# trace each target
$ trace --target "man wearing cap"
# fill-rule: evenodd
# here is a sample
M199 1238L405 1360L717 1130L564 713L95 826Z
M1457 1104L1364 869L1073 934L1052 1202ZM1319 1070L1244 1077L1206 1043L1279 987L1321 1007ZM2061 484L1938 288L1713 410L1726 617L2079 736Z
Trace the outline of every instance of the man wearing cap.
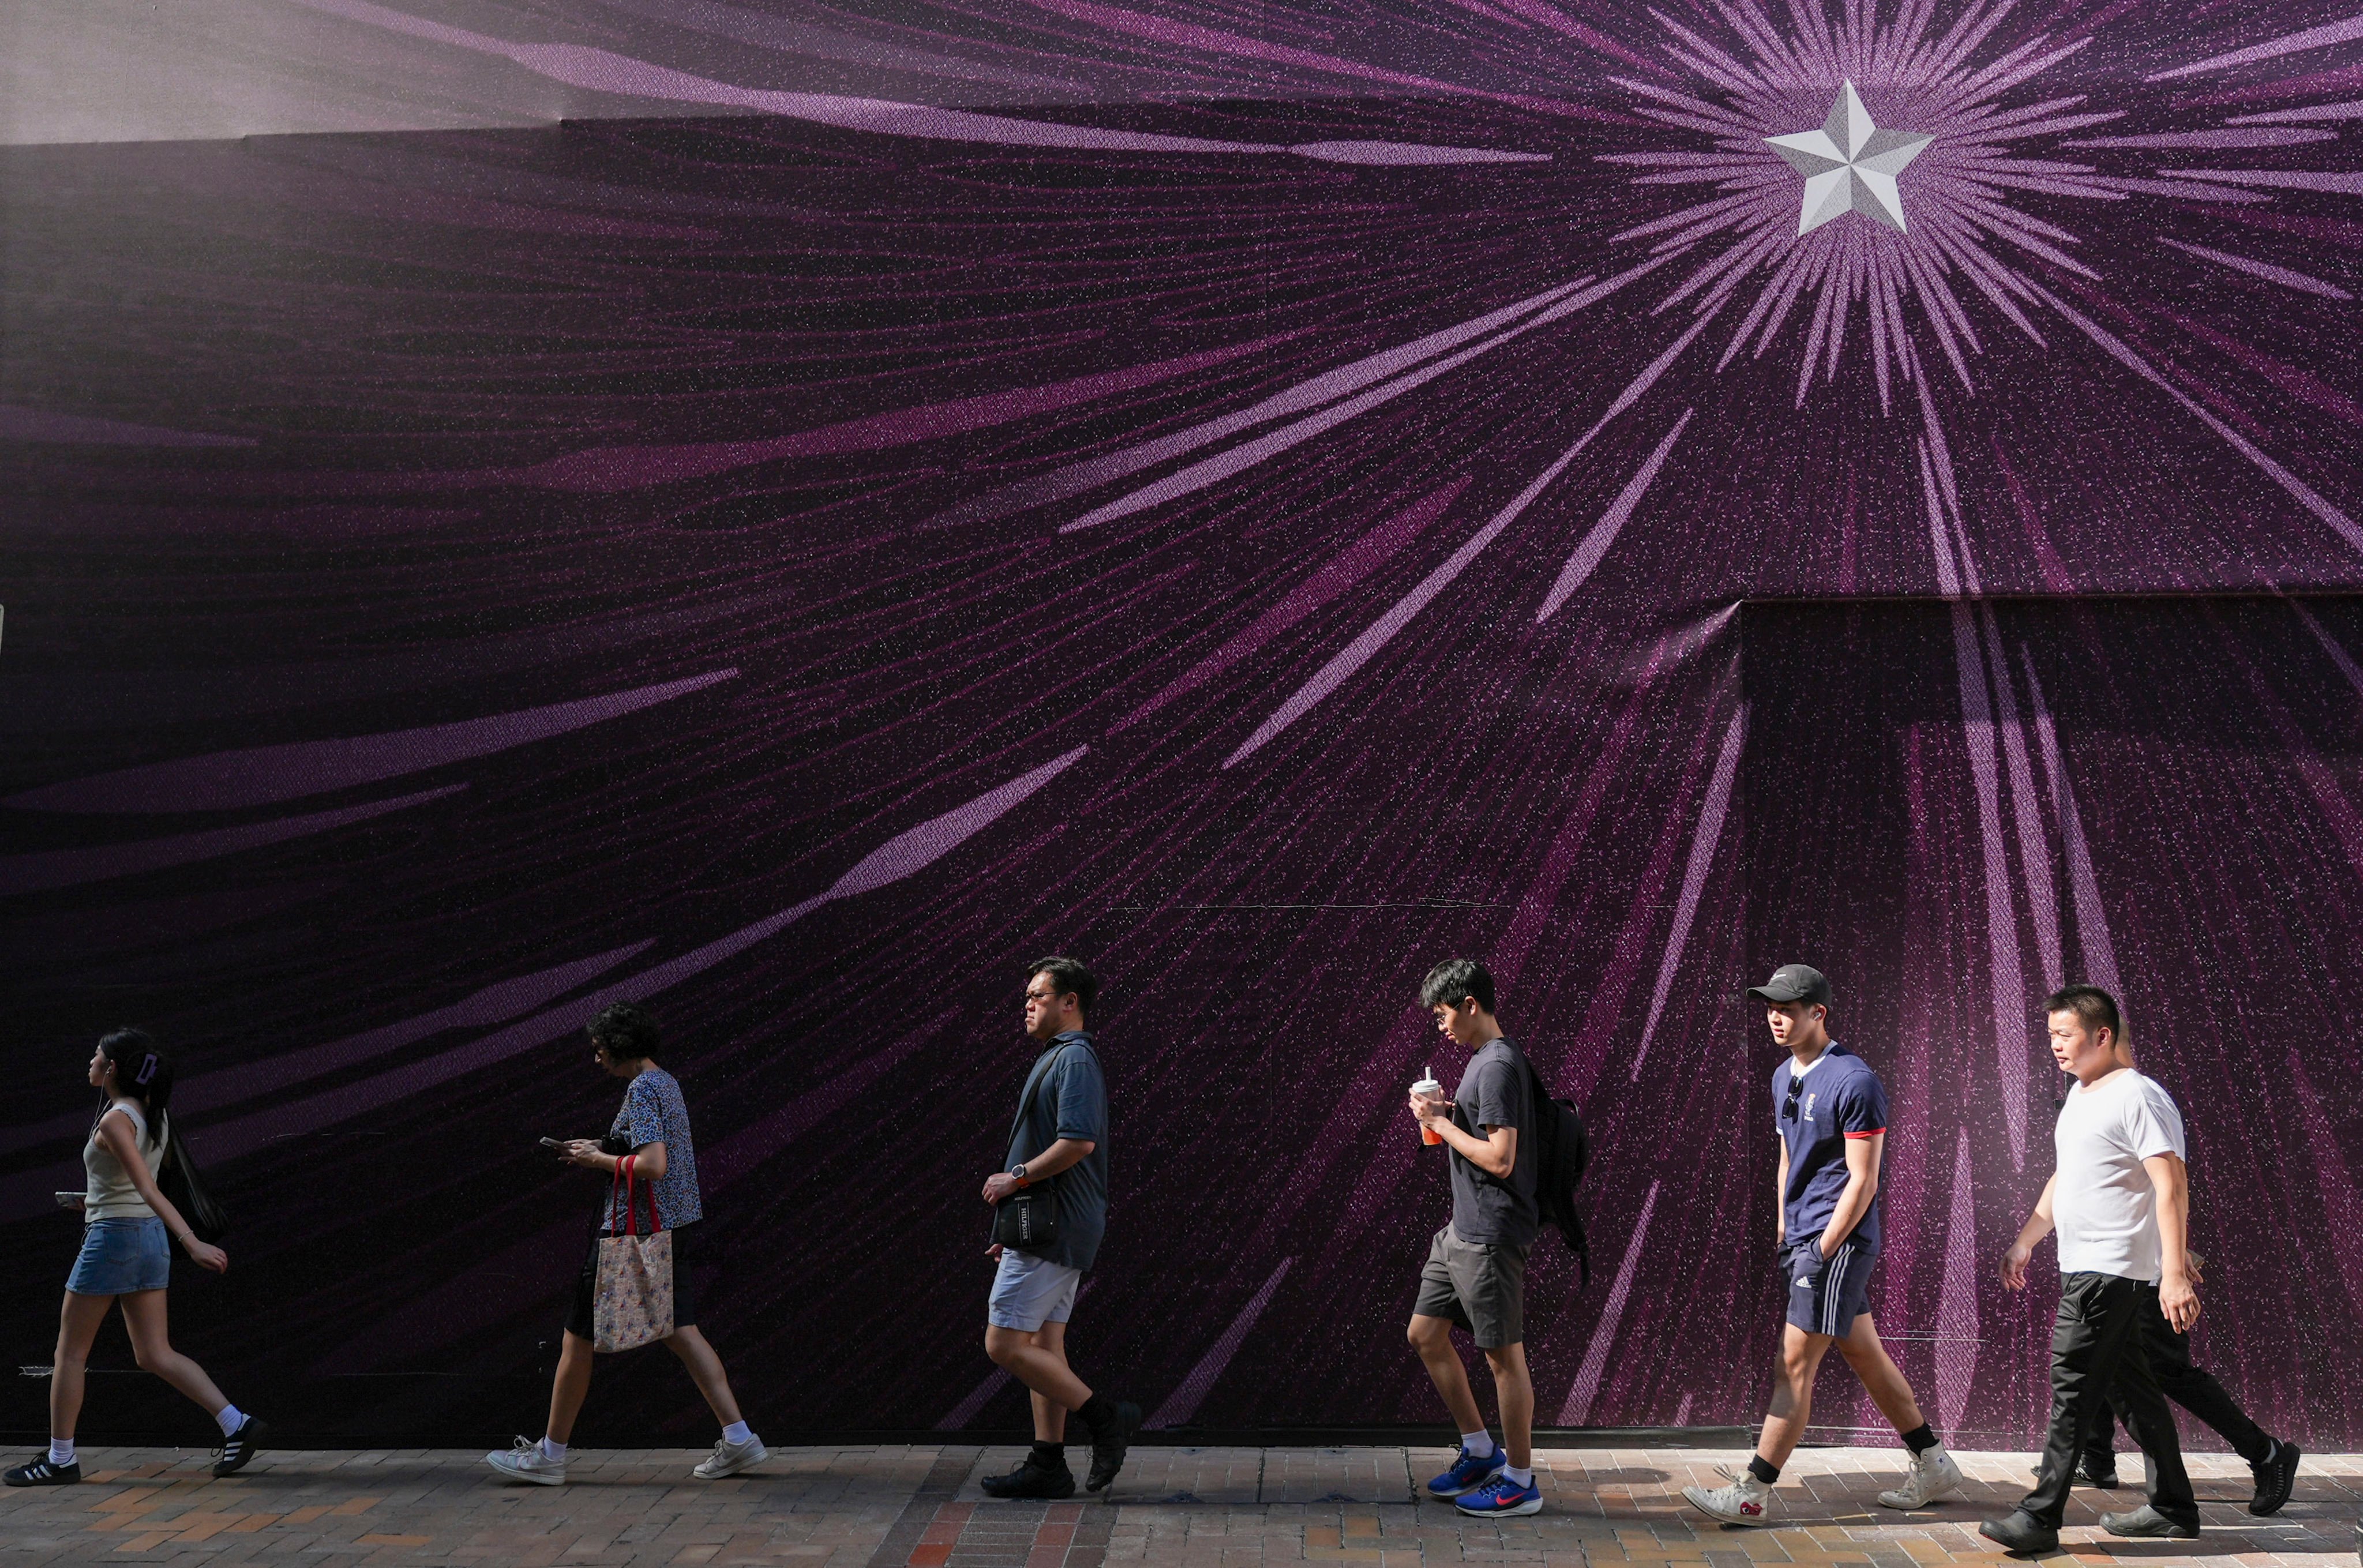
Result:
M1770 1403L1755 1456L1721 1488L1686 1487L1683 1495L1694 1507L1728 1524L1769 1524L1772 1485L1806 1429L1817 1368L1834 1343L1913 1455L1903 1485L1877 1496L1883 1507L1914 1510L1958 1488L1962 1473L1926 1423L1905 1379L1884 1350L1867 1306L1868 1284L1881 1245L1878 1187L1888 1116L1884 1087L1870 1067L1828 1037L1831 988L1823 973L1804 964L1787 964L1747 995L1764 1004L1772 1040L1788 1053L1771 1078L1776 1130L1781 1140L1777 1185L1776 1248L1787 1284L1787 1320Z

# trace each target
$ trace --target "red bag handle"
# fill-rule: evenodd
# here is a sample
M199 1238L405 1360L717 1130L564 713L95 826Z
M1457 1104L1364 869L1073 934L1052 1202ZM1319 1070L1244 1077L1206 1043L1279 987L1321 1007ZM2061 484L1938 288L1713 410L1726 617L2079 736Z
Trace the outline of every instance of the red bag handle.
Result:
M624 1211L624 1227L620 1234L637 1235L637 1216L633 1195L633 1185L638 1157L636 1153L619 1158L611 1180L610 1226L612 1234L615 1214L616 1187L621 1184ZM662 1229L654 1184L651 1180L648 1195L651 1235Z

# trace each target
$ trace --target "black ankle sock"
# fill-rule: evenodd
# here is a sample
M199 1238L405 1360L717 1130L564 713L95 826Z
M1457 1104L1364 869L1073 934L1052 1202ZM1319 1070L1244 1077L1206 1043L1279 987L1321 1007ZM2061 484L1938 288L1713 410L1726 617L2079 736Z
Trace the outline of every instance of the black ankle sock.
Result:
M1779 1467L1772 1465L1759 1456L1751 1456L1747 1468L1748 1473L1766 1485L1774 1485L1778 1480L1781 1473Z
M1094 1393L1074 1413L1092 1431L1096 1432L1115 1416L1115 1406L1102 1394Z
M1063 1463L1065 1460L1065 1446L1063 1442L1051 1442L1037 1440L1033 1442L1029 1458L1039 1465L1047 1466Z
M1938 1445L1939 1440L1932 1431L1930 1424L1925 1422L1912 1431L1901 1433L1902 1440L1911 1453L1916 1456Z

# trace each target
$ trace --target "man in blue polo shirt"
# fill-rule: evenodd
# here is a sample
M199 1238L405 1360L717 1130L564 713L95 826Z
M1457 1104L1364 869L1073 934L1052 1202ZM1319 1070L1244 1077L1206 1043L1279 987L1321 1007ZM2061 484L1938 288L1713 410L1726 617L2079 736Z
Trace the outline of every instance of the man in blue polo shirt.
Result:
M1831 988L1823 973L1804 964L1788 964L1747 995L1764 1004L1771 1038L1787 1054L1771 1076L1773 1108L1780 1142L1776 1242L1788 1296L1787 1325L1760 1441L1747 1467L1721 1488L1687 1487L1683 1495L1692 1505L1725 1523L1758 1526L1769 1522L1770 1493L1781 1469L1805 1432L1818 1365L1834 1343L1898 1432L1913 1457L1903 1486L1878 1494L1882 1506L1914 1510L1960 1486L1962 1474L1925 1421L1910 1387L1882 1346L1868 1306L1868 1285L1881 1243L1878 1187L1889 1110L1882 1084L1868 1064L1828 1037Z

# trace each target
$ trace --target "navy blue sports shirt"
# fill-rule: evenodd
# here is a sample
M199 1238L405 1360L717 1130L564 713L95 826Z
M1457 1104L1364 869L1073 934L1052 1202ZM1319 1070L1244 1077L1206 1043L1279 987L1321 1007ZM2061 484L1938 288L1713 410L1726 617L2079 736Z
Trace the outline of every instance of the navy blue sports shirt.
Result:
M1792 1247L1816 1237L1826 1228L1848 1179L1844 1149L1846 1139L1869 1137L1887 1130L1888 1103L1880 1079L1866 1063L1834 1041L1802 1078L1792 1117L1784 1114L1789 1107L1794 1060L1785 1058L1773 1072L1771 1084L1775 1126L1789 1152L1789 1177L1784 1197L1786 1238ZM1877 1249L1880 1241L1880 1207L1875 1195L1868 1211L1848 1237L1863 1248Z

